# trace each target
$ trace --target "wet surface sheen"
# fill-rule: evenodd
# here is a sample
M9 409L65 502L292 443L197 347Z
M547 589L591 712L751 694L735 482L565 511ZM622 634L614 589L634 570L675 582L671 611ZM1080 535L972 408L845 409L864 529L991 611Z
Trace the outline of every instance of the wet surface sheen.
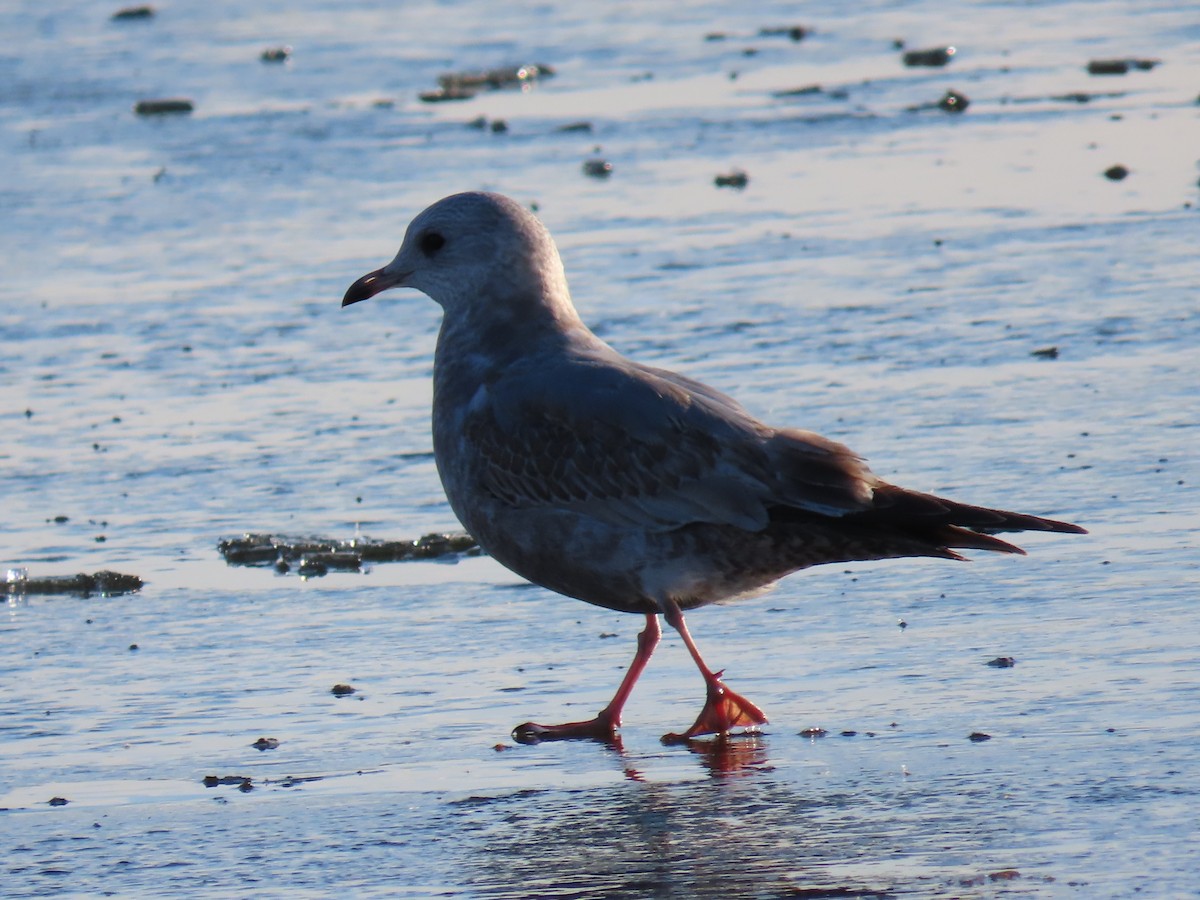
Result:
M937 3L765 7L751 16L716 3L675 4L669 17L641 4L423 8L263 3L164 6L150 21L109 22L110 9L18 3L0 13L8 44L0 54L0 227L8 260L0 297L0 563L48 576L112 569L144 578L142 592L118 598L32 597L8 601L0 631L0 813L4 895L525 896L1186 896L1196 892L1195 807L1200 794L1196 446L1197 26L1173 4L969 4L949 19ZM689 623L707 657L772 718L762 734L728 743L666 748L657 739L694 719L703 689L680 644L669 634L628 705L622 746L511 743L514 723L590 717L616 686L642 622L527 588L489 559L386 565L309 580L223 565L216 541L248 531L404 538L456 527L439 489L428 432L429 376L438 309L405 291L339 311L345 286L392 256L411 215L445 193L480 187L535 203L560 244L580 313L621 352L710 381L774 423L818 430L863 452L880 475L909 486L1082 523L1090 537L1023 535L1030 557L834 566L793 577L767 597L696 612ZM532 62L557 70L530 91L493 91L461 103L420 104L439 74ZM914 48L957 46L946 68L904 68L895 38ZM1092 77L1089 59L1161 58L1153 70ZM191 115L134 116L139 99L189 97ZM953 88L971 100L964 114L925 109ZM758 29L795 23L816 29L799 43ZM714 177L742 169L746 188L716 188ZM582 173L591 157L613 163L607 180ZM260 52L287 43L290 61L264 65Z

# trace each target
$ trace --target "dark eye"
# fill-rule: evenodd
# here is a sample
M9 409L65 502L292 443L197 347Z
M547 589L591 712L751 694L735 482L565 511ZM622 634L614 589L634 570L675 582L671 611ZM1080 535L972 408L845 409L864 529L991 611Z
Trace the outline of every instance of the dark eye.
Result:
M419 241L419 247L422 253L428 257L432 257L445 245L445 239L441 234L431 231L422 235Z

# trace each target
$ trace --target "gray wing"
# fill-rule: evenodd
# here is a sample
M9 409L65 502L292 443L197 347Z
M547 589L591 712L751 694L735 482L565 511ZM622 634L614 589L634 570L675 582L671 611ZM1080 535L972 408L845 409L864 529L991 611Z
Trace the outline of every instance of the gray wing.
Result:
M464 423L483 488L504 503L519 508L550 507L569 509L610 523L666 531L694 523L727 524L754 531L767 527L772 506L787 506L835 516L869 508L876 480L860 459L843 446L810 433L768 428L730 398L707 386L670 372L637 365L614 354L610 358L561 360L510 372L489 387L489 402L471 410Z

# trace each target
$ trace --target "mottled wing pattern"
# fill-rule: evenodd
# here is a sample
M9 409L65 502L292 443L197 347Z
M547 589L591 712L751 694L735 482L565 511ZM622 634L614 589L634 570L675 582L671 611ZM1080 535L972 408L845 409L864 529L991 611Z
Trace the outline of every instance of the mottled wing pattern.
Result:
M680 376L633 364L618 357L619 364L575 366L566 378L541 371L534 387L518 375L508 384L494 386L494 399L466 417L465 436L476 452L482 486L495 498L517 508L550 506L571 509L611 523L666 531L696 522L728 524L755 531L767 526L772 505L782 502L837 514L869 505L870 489L862 479L865 468L845 447L801 432L778 433L759 423L728 397ZM506 403L509 394L520 396L521 403ZM569 397L561 386L571 385Z
M767 502L833 516L864 511L872 506L874 488L880 484L863 459L846 446L815 433L796 429L772 429L757 421L735 400L704 384L666 370L652 370L654 374L688 392L693 402L726 421L740 421L749 423L762 441L763 459L762 476L772 490Z

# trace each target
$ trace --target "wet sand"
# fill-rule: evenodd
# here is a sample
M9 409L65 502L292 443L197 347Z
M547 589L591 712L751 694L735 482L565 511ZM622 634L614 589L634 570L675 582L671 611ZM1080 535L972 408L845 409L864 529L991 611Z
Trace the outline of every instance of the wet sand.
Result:
M25 3L0 14L13 43L0 108L6 171L0 190L8 265L0 310L0 563L43 577L116 570L146 581L132 595L10 597L0 635L0 799L7 894L461 896L1190 896L1200 871L1193 851L1198 759L1196 365L1197 120L1194 22L1170 5L969 5L949 20L935 3L733 13L716 4L677 4L669 21L643 8L512 8L500 23L480 4L404 11L265 4L158 9L152 17L110 21L114 9L49 12ZM341 314L340 294L357 275L391 257L412 214L440 195L479 187L533 202L559 240L580 313L622 352L725 388L769 421L817 430L861 450L882 477L955 497L1080 522L1090 537L1028 536L1029 557L833 566L792 577L767 597L698 612L689 621L703 652L772 718L762 734L719 745L664 748L657 738L694 718L702 689L679 642L668 637L629 703L621 748L582 743L518 747L507 734L516 722L591 716L628 663L640 622L527 587L487 558L377 564L318 577L225 565L216 543L245 532L396 539L456 529L431 461L428 378L438 310L424 297L396 292L368 317ZM490 87L463 101L422 103L441 76L530 64L554 68L532 88ZM905 66L903 53L955 46L944 66ZM186 98L189 113L136 114L135 103ZM1092 75L1089 62L1143 59L1162 64ZM970 100L964 110L938 108L950 90ZM589 159L611 164L606 178L587 176Z

